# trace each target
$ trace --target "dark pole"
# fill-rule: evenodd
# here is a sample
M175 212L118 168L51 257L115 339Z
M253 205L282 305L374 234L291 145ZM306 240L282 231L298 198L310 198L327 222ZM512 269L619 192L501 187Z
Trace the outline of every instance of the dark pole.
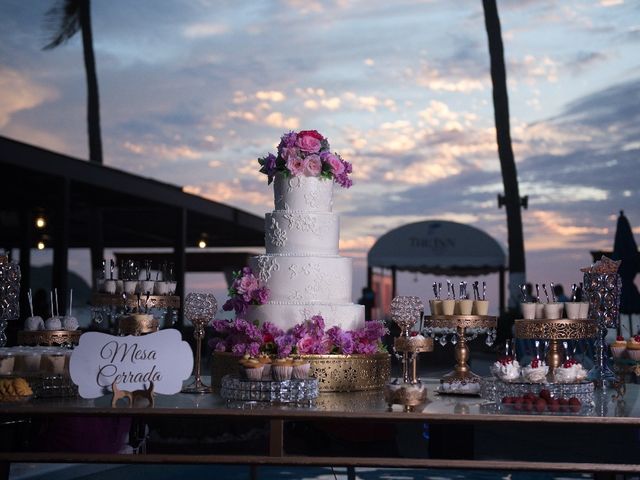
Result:
M58 299L59 311L62 315L66 310L66 300L68 289L68 260L69 238L70 192L70 183L69 179L65 177L60 181L59 196L57 200L57 207L54 212L53 239L53 247L54 245L53 257L52 288L57 288L58 292Z
M501 265L499 272L499 315L502 316L505 312L505 268Z
M186 249L187 213L184 208L178 208L176 212L176 232L174 250L175 268L176 294L181 300L181 307L179 311L177 327L181 329L184 325L184 307L185 293Z
M397 294L397 287L396 283L397 279L397 271L396 266L392 266L391 268L392 278L392 298L395 298Z
M79 9L78 14L81 27L85 68L87 83L87 112L89 147L89 161L101 164L103 163L100 119L99 96L95 57L93 48L92 33L90 10L90 0L85 0L78 2Z
M483 0L485 23L487 32L491 65L491 74L493 89L494 114L499 157L505 194L504 201L506 209L508 233L509 261L509 310L517 310L518 300L518 285L526 282L525 258L521 212L521 202L518 185L517 172L511 142L509 112L504 51L501 35L501 27L497 8L495 0Z
M28 297L28 292L31 282L31 255L33 219L30 207L24 207L21 212L21 235L20 252L19 256L20 260L21 279L20 286L20 310L22 319L30 316Z

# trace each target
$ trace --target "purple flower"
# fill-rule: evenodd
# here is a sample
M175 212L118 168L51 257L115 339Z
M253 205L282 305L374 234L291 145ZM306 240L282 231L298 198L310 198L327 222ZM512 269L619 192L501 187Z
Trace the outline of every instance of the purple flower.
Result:
M309 176L314 177L320 176L322 169L322 163L319 156L316 154L311 154L306 157L305 162L305 167L304 172L305 176Z
M272 323L270 322L265 322L262 326L262 330L263 336L266 334L270 335L274 339L284 335L284 331Z
M237 356L242 356L245 354L246 348L246 344L237 343L232 346L232 353Z
M252 295L252 299L254 300L256 304L261 305L267 303L268 300L270 295L270 290L264 286L253 291Z
M289 334L286 334L275 337L275 343L277 347L277 354L278 358L282 358L286 357L291 354L293 347L295 344L295 338Z
M353 353L354 344L351 332L346 331L342 331L340 327L334 326L327 331L327 335L332 345L331 351L334 348L339 351L336 353L349 354Z

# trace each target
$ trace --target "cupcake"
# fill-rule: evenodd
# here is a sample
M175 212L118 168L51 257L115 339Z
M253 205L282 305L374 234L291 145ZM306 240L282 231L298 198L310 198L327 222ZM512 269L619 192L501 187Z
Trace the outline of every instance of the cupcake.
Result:
M622 336L617 336L615 341L609 345L614 358L621 358L627 348L627 343Z
M627 343L627 353L632 360L636 361L640 361L640 335L636 335L629 339Z
M273 379L277 381L281 381L288 380L291 378L293 367L293 362L289 359L276 359L272 364L271 370Z
M494 363L490 368L492 374L499 379L506 382L510 382L518 380L520 376L520 366L518 361L509 356L505 356Z
M258 361L263 365L262 379L265 380L270 380L271 378L271 367L272 361L270 357L266 355L262 355L258 357Z
M585 379L588 373L580 363L572 359L568 359L561 366L554 371L554 378L557 383L573 383L580 382Z
M262 379L263 370L264 368L263 364L256 359L252 359L243 360L242 364L244 368L244 372L247 379L253 381L257 381Z
M293 362L292 377L294 379L307 379L309 374L310 366L310 362L303 360L296 360Z
M543 360L533 359L529 365L525 366L522 370L522 376L525 381L532 383L542 383L546 382L546 376L548 372L549 368Z

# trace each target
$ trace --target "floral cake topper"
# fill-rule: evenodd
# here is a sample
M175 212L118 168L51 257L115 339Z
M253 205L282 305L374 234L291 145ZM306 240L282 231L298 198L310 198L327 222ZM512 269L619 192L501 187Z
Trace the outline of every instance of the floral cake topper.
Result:
M261 166L260 172L268 175L268 185L272 182L278 171L286 176L298 176L319 177L333 181L345 188L349 188L353 183L349 176L352 172L352 165L337 154L331 152L328 140L315 130L304 130L299 132L290 132L283 135L277 149L277 156L271 153L264 157L258 159Z

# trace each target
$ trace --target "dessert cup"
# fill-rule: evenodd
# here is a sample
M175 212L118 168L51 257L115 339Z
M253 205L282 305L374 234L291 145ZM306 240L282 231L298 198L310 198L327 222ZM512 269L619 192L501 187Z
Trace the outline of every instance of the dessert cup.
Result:
M176 291L177 282L172 281L170 282L166 282L168 286L168 295L174 295Z
M442 314L445 315L453 315L454 313L455 304L455 300L451 299L444 299L446 300L442 300Z
M541 303L535 303L535 318L538 319L543 319L545 318L544 307L545 304Z
M473 307L473 300L467 299L463 299L459 300L459 311L460 315L471 315Z
M578 302L580 306L579 314L578 318L582 319L586 319L588 318L589 308L589 303L587 302Z
M154 284L154 289L153 291L154 295L167 295L168 289L168 287L167 282L161 281L156 281Z
M116 292L116 281L114 280L105 280L104 283L104 292L108 294L115 294Z
M125 280L124 283L124 292L128 294L135 294L138 283L137 281L133 280Z
M11 375L13 372L16 358L13 352L5 348L0 349L0 375Z
M119 294L124 292L124 281L122 280L116 280L116 291L115 293Z
M442 300L436 299L431 299L433 300L429 300L431 315L435 316L436 315L442 315Z
M454 315L459 315L460 313L460 300L455 300L454 303Z
M293 366L289 364L272 364L272 369L271 367L272 375L273 379L277 381L282 381L291 379L292 372Z
M62 352L50 351L44 352L41 358L40 369L43 372L56 375L62 375L65 369L66 355Z
M523 317L523 318L528 320L532 320L536 318L536 313L537 305L539 304L532 302L525 302L521 303L521 309Z
M580 306L581 304L577 302L565 302L564 307L565 305L565 309L567 316L568 319L579 319L581 318L580 313Z
M487 300L475 300L473 303L473 312L477 315L484 316L488 315L489 305L489 301Z
M154 291L154 283L156 283L152 280L146 280L138 282L140 283L140 293L144 295L148 294L152 294Z
M544 314L546 319L560 319L562 316L562 304L557 302L551 302L544 305Z

